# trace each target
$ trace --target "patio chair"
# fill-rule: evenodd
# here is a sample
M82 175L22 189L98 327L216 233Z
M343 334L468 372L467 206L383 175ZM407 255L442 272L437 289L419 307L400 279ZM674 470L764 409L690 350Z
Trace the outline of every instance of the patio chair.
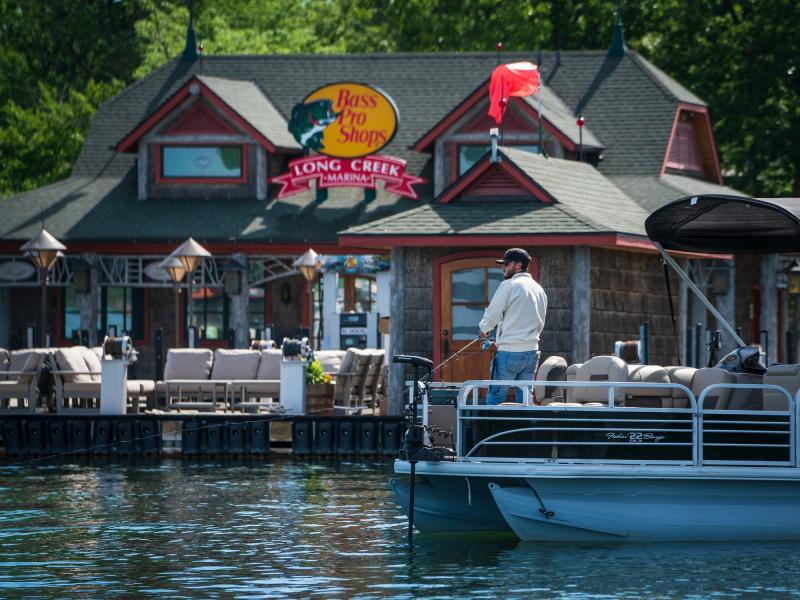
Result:
M258 411L262 408L273 408L280 396L280 384L282 353L281 349L268 348L261 351L255 374L248 379L239 379L231 383L230 398L232 410Z
M51 354L51 361L56 367L51 370L55 389L56 413L85 414L99 414L101 404L101 365L102 348L75 347L55 349ZM154 382L149 380L126 379L126 390L129 412L139 413L142 401L149 403L155 388Z
M213 352L208 349L172 348L168 352L163 381L155 383L156 394L164 397L164 405L167 410L187 408L199 410L208 409L215 411L221 406L226 409L227 404L229 381L210 379L213 359Z
M39 349L28 349L9 353L3 350L0 360L4 367L0 372L0 413L36 413L38 401L38 379L45 361L47 350Z
M346 353L341 365L340 370L335 377L334 412L349 414L359 411L365 407L363 401L363 392L368 369L373 355L368 351L355 348L349 348Z

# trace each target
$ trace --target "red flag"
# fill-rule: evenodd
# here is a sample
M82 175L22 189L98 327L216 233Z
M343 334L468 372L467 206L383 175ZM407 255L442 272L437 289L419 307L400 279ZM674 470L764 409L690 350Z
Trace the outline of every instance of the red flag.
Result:
M490 82L490 106L488 114L500 125L510 97L515 96L523 97L535 94L539 88L539 76L537 66L529 62L518 62L496 67L492 74Z

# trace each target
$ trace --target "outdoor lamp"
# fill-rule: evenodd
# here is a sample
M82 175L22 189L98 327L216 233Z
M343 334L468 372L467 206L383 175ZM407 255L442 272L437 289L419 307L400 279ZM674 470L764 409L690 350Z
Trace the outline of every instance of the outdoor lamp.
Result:
M314 250L309 248L307 251L293 262L293 266L299 270L308 283L309 303L309 308L310 312L309 319L309 330L313 342L314 316L313 288L312 285L321 268L319 256Z
M171 253L170 258L177 258L185 269L184 273L188 274L187 321L188 322L187 329L193 325L193 285L194 273L196 269L205 258L211 257L211 254L202 246L192 238L190 236L186 241Z
M310 283L316 278L320 268L319 256L313 249L309 249L301 256L293 262L293 266L298 269L304 278Z
M202 260L212 255L202 246L192 238L190 237L169 255L179 258L187 273L193 273Z
M180 284L186 273L186 269L184 268L183 264L177 257L169 256L158 264L160 268L166 271L173 283L174 301L175 342L175 347L179 347L180 343L180 306L179 302Z
M247 271L247 265L236 258L231 258L224 267L224 286L226 294L231 295L241 295L244 281Z
M67 248L43 228L41 232L35 237L24 244L20 249L33 263L38 268L41 287L41 331L40 338L42 347L47 347L47 287L50 269L54 266L58 258L64 256L62 252Z

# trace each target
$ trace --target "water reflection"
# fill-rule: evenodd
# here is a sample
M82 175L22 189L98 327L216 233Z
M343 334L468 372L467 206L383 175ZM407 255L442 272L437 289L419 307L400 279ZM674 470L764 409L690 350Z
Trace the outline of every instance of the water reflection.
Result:
M68 463L0 469L0 595L89 597L163 595L174 597L221 596L264 597L417 597L674 598L796 596L800 591L794 575L800 567L800 544L743 545L542 545L520 543L511 535L416 535L412 553L406 546L406 521L393 502L388 484L391 462L312 462L284 459L243 461L229 460L104 463Z

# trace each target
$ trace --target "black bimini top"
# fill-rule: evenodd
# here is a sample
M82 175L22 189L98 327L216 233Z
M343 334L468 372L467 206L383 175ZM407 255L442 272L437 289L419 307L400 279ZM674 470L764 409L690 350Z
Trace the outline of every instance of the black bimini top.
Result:
M649 239L660 244L666 249L683 251L732 254L762 254L800 252L800 198L773 198L769 199L714 195L698 195L679 199L653 212L646 220L645 226Z

